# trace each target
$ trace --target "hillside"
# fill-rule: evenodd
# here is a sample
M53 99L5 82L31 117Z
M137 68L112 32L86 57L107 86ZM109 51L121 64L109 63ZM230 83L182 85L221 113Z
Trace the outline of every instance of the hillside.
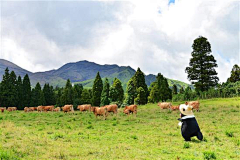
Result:
M13 63L2 59L0 59L0 78L4 73L5 69L8 67L10 71L13 70L15 71L16 75L20 75L22 78L26 74L30 76L32 87L38 82L42 85L45 83L49 83L50 85L62 87L65 85L67 79L70 79L74 83L81 83L85 87L92 87L93 83L95 77L97 72L100 72L101 77L104 79L107 77L111 84L115 77L121 80L124 89L126 89L127 83L131 77L135 74L135 70L129 66L107 65L100 65L93 62L86 61L81 61L74 63L68 63L56 70L52 70L44 72L39 72L33 73L21 68ZM182 86L186 88L189 84L176 80L168 79L168 82L171 87L175 83L179 88ZM156 76L152 74L146 75L145 79L148 86L156 79Z

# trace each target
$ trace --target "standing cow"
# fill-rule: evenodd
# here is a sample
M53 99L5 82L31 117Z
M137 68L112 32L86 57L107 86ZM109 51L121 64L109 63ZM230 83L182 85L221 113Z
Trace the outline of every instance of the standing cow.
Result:
M108 113L112 112L113 113L117 115L118 110L118 106L115 104L111 104L113 105L107 105L103 107L106 108Z
M159 102L158 105L161 109L171 109L172 104L169 102Z
M78 105L77 110L78 108L81 112L88 111L90 112L91 110L91 104L84 104L82 105Z
M189 102L185 102L185 105L188 105L192 107L192 108L197 110L198 113L199 111L200 102L198 101L191 101Z
M107 114L107 108L105 107L92 107L91 109L94 114L96 117L97 119L97 116L103 116L104 118L104 120L106 120Z
M73 105L64 105L62 108L62 109L64 113L68 112L72 111L70 112L74 112L74 110Z
M124 111L123 109L123 113L127 114L128 116L130 113L135 114L136 117L137 114L137 105L131 105L129 106L125 106Z

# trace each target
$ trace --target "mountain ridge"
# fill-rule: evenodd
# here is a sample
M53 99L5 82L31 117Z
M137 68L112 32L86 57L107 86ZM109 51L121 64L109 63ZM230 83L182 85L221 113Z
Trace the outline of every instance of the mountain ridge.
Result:
M97 72L100 72L101 78L108 78L111 84L115 77L121 80L124 89L126 89L127 83L130 78L135 74L135 70L129 66L119 66L116 64L107 64L101 65L94 62L90 62L86 60L74 62L67 63L57 69L53 69L48 71L42 72L31 72L9 61L0 58L0 80L1 80L6 68L8 67L10 71L14 71L18 77L19 74L23 78L24 75L27 74L29 75L31 81L31 85L34 86L38 81L42 85L48 83L54 86L63 87L68 79L73 83L81 83L85 87L91 87ZM182 86L186 88L189 84L177 80L167 79L170 86L176 84L179 89ZM146 83L149 87L152 82L156 80L156 75L152 74L149 74L145 76Z

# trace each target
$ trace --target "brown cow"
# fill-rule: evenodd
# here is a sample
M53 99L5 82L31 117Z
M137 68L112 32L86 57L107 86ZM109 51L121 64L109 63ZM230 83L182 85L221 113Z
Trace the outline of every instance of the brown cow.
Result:
M3 113L4 112L4 108L0 108L1 112Z
M190 105L192 108L197 110L198 113L199 111L200 102L198 101L191 101L189 102L185 102L186 105Z
M42 112L43 111L45 106L38 106L37 109L38 112Z
M161 109L170 109L172 105L170 102L159 102L158 105Z
M86 104L82 105L78 105L77 110L78 108L81 112L85 111L89 111L90 113L91 109L91 104Z
M12 111L16 111L17 109L17 107L8 107L8 109Z
M107 108L107 112L110 113L108 112L112 112L117 115L118 107L116 104L111 104L113 105L107 105L103 107Z
M24 107L24 112L29 112L30 111L29 107Z
M177 106L171 106L171 109L172 111L179 110L179 105Z
M107 113L107 108L105 107L91 107L91 109L95 115L97 119L97 116L103 116L106 121Z
M54 112L60 112L62 110L60 109L62 108L58 107L54 109Z
M29 107L29 111L34 111L35 109L35 107Z
M54 110L54 106L52 105L50 106L44 106L43 110L46 112L49 111L53 111Z
M125 106L123 113L130 115L129 114L131 113L137 115L137 105L132 105L128 106Z
M73 105L64 105L62 108L62 109L64 113L67 112L71 112L69 111L74 112L74 110Z

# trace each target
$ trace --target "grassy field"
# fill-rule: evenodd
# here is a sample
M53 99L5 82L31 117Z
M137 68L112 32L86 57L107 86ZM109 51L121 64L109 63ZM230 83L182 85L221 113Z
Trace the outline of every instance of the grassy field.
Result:
M118 116L110 115L105 121L101 118L95 119L93 113L81 113L77 110L74 114L54 113L39 113L35 112L31 113L25 113L22 111L12 112L0 114L0 159L25 159L29 160L42 159L105 159L161 159L165 160L172 159L188 160L193 159L240 159L240 98L233 98L229 99L213 99L200 101L200 112L194 112L204 137L204 141L199 141L194 137L191 142L185 142L181 135L178 125L179 111L170 112L166 110L160 110L156 104L150 104L138 107L138 113L137 117L131 116L128 117L120 112Z

